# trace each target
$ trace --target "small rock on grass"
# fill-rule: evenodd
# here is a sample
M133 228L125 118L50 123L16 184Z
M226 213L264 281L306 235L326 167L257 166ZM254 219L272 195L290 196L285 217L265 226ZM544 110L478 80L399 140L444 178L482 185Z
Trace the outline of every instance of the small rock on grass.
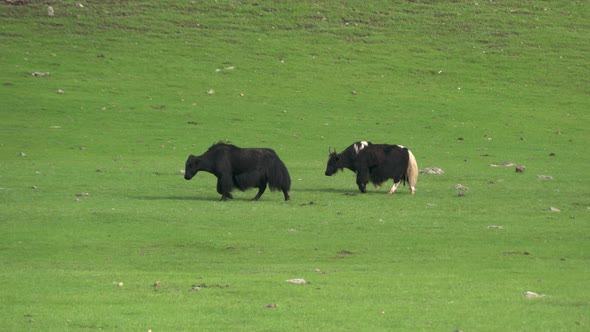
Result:
M442 169L435 167L430 167L419 171L419 173L424 174L444 174L444 172Z
M529 291L527 291L522 294L527 298L541 298L547 296L544 294L539 294L535 292Z
M289 279L285 281L292 284L308 284L309 282L304 279L298 278L294 278L296 279Z
M468 190L468 187L464 186L460 184L457 184L454 188L459 191L464 191Z
M508 167L517 166L517 164L512 162L502 162L498 164L493 164L490 166L495 166L495 167L499 166L503 166Z

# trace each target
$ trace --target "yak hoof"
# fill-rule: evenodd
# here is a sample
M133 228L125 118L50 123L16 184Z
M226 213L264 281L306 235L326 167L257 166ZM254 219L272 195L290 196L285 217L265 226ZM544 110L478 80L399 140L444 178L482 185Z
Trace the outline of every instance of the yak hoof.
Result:
M222 195L221 199L219 200L223 201L227 201L227 199L233 199L233 196L230 194L225 194L227 195Z

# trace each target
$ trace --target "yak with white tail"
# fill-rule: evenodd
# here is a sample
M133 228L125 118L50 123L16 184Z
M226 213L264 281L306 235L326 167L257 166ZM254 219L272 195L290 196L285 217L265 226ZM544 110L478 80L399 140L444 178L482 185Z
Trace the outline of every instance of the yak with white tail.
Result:
M346 168L356 173L357 177L356 182L361 193L365 193L367 183L370 182L378 186L389 179L393 179L393 185L387 194L393 194L401 182L405 183L409 183L411 195L416 192L416 185L419 171L416 160L412 152L402 145L374 144L368 141L360 141L353 144L340 153L330 150L325 175L330 176L334 174L338 171Z

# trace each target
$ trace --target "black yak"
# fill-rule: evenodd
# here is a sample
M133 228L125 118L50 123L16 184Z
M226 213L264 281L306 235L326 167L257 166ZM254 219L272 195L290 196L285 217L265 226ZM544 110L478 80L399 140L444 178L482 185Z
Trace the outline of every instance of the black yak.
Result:
M198 156L190 155L186 163L184 179L189 180L200 171L206 171L218 177L217 186L217 191L221 196L222 201L233 198L231 191L236 188L242 191L251 188L258 188L259 190L253 200L258 200L266 190L267 185L273 190L282 190L285 200L290 200L289 192L291 183L290 175L285 165L271 148L240 148L234 145L222 143L213 144L204 154Z
M357 185L362 193L366 193L366 185L369 181L377 186L389 179L393 179L394 184L387 194L393 194L402 180L404 183L409 182L411 194L415 194L418 174L418 166L415 158L411 151L404 147L399 145L376 144L366 141L361 141L353 144L339 154L331 151L328 160L325 175L330 176L346 167L357 174Z

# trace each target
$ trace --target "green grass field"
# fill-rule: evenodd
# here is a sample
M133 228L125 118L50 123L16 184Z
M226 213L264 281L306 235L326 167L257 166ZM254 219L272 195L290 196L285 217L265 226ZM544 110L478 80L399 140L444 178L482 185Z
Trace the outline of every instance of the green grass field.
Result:
M590 182L587 170L590 115L590 4L586 1L230 1L90 1L30 0L19 6L0 0L0 279L0 331L12 331L586 331L590 329ZM181 174L188 154L201 154L213 143L227 140L241 147L272 147L288 167L293 181L290 201L284 202L281 193L267 191L257 203L249 201L257 191L235 192L233 201L219 202L213 174L200 173L189 182ZM357 140L406 145L416 154L420 168L441 167L444 175L420 175L415 196L402 186L393 196L386 195L389 184L360 195L350 170L325 178L324 173L329 147L342 150ZM490 167L506 161L526 166L524 174L512 167ZM469 188L461 198L454 187L459 183ZM286 283L286 279L305 278L307 285ZM524 297L526 291L541 294L537 299ZM53 5L55 16L47 15L47 2Z

